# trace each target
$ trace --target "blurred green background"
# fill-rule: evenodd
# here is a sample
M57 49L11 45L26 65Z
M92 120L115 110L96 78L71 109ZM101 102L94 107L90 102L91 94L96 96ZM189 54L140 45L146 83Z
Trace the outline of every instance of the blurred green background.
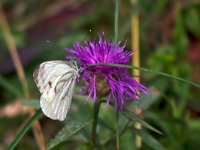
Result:
M73 41L82 41L85 39L93 39L103 32L108 39L114 35L114 16L115 4L114 0L95 0L91 1L87 0L45 0L41 1L37 0L31 0L27 1L23 0L0 0L1 12L6 17L26 74L31 101L39 101L40 94L37 89L32 76L33 71L36 66L41 63L48 60L64 60L67 55L65 47L72 48ZM123 42L127 41L127 50L131 50L131 15L139 11L140 21L140 44L141 66L150 69L167 73L200 83L200 3L196 0L139 0L138 4L132 7L129 0L119 0L119 39ZM149 96L142 96L141 102L133 102L127 107L132 109L139 105L143 109L142 118L147 122L162 132L162 136L145 128L145 133L140 133L143 139L142 150L156 149L179 150L195 150L200 149L200 90L187 84L153 74L146 73L142 73L141 77L142 83L151 89ZM0 133L0 149L4 149L14 138L22 125L27 120L28 114L23 108L9 105L16 102L24 100L22 87L17 75L13 62L8 49L8 45L5 41L4 28L0 24ZM98 138L101 149L115 149L115 130L116 126L115 111L110 105L108 108L102 106L98 129ZM93 104L92 100L85 104L85 96L80 96L74 95L71 111L64 124L73 120L84 121L91 121L93 110ZM90 149L90 136L91 124L78 134L72 136L53 149ZM133 122L128 123L128 119L120 115L120 129L126 129L120 137L120 149L130 150L135 149L135 135ZM40 120L46 143L62 128L63 124L44 117ZM17 147L18 150L30 150L39 149L30 130ZM81 83L76 86L75 94L81 90ZM17 110L12 114L14 108ZM127 129L124 125L128 125Z

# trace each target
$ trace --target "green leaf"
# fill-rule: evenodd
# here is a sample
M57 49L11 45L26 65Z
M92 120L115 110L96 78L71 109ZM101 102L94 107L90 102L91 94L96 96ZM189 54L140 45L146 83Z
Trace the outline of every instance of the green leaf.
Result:
M152 126L143 120L139 117L133 112L126 110L121 113L127 118L133 120L131 121L135 121L141 123L143 127L145 127L150 130L151 130L159 134L163 135L163 133Z
M103 63L98 63L89 65L85 68L81 71L83 71L91 67L96 66L108 66L119 67L132 69L136 69L142 71L156 74L170 78L180 81L181 81L194 86L198 88L200 88L200 84L195 83L191 81L183 79L184 78L177 77L163 72L155 71L150 69L139 67L129 65L119 64L105 63L101 62Z
M89 123L91 122L84 122L86 123L75 121L67 123L61 131L56 134L55 138L50 140L51 141L47 144L47 148L48 150L56 146L67 139L68 138L73 135L79 131L87 125L91 124Z
M28 99L22 102L22 104L26 106L30 106L34 108L35 109L40 109L40 104L38 99Z
M158 141L152 136L143 130L139 130L137 131L138 133L142 138L142 139L144 142L145 143L151 147L156 150L165 150L164 146L163 148L163 145L160 144L159 141Z

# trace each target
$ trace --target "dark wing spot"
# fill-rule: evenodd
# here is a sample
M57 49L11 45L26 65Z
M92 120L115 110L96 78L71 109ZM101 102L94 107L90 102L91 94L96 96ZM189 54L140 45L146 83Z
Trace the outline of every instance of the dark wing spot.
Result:
M51 89L52 87L52 82L50 80L48 83L50 87Z

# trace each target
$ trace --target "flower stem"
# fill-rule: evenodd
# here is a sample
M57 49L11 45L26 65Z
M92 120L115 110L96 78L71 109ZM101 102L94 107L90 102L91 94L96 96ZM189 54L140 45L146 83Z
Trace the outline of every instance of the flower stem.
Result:
M133 56L132 54L132 65L135 66L139 67L140 65L140 57L139 40L139 13L137 12L133 14L132 13L131 22L131 27L132 43L132 49L135 50L136 50L134 54ZM135 143L137 148L140 149L142 146L142 139L140 135L138 134L135 135L136 138ZM140 76L140 71L135 69L133 69L133 75L138 76ZM136 122L135 124L135 128L141 130L141 125L139 122ZM139 2L136 0L131 0L131 5L134 6ZM136 78L138 77L134 78L139 84L140 82L140 78ZM141 108L136 108L139 109L141 111L142 111ZM136 127L140 127L140 128L138 128Z
M93 146L96 146L96 141L97 135L96 137L97 134L96 133L98 121L99 116L99 112L101 103L102 102L98 101L94 103L94 109L93 113L94 111L93 118L94 116L92 131L92 138Z
M117 43L118 37L118 23L119 9L119 0L115 0L115 13L114 26L115 34L114 38L114 42Z
M119 150L120 150L119 137L119 133L120 135L119 130L119 113L117 109L116 116L117 125L116 128L116 149Z

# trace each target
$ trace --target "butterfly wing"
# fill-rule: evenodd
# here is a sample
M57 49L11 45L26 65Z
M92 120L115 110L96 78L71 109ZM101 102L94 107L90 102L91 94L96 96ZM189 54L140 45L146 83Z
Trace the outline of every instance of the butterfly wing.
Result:
M52 101L52 102L47 101L44 95L41 96L40 104L43 111L45 115L52 119L57 120L57 119L62 121L63 120L64 120L69 109L70 108L73 91L75 83L75 77L71 77L67 80L65 79L59 83L58 83L61 88L59 88L56 91L55 95Z
M49 61L43 63L36 68L33 75L38 88L41 93L40 104L42 110L45 115L50 118L56 120L64 120L68 111L70 107L72 97L72 93L74 88L76 78L78 74L77 70L76 70L70 66L70 64L64 61Z

